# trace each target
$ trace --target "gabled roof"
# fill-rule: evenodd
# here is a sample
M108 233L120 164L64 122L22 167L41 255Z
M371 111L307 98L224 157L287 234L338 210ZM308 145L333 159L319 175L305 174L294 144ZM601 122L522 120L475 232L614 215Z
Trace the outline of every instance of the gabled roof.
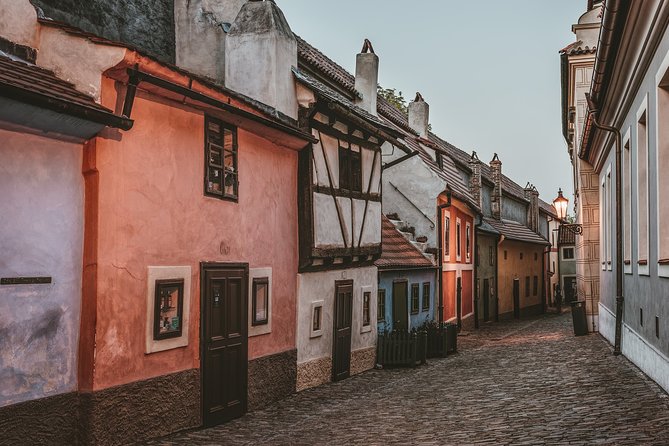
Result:
M588 47L590 46L583 46L583 41L579 40L568 45L559 51L560 54L565 54L569 56L573 55L590 54L596 54L597 46Z
M0 96L16 101L47 109L60 114L67 115L86 121L118 128L129 129L132 125L132 120L124 117L115 115L112 111L95 102L93 98L77 90L73 84L57 77L54 72L14 58L0 52Z
M514 221L508 220L498 220L491 218L484 217L484 222L485 222L494 228L506 238L506 239L535 244L544 245L549 245L550 243L540 235L532 231L526 226Z
M384 215L382 215L382 254L380 258L374 262L379 269L400 269L405 268L410 269L433 268L437 266L430 260L403 235L402 235L392 222Z

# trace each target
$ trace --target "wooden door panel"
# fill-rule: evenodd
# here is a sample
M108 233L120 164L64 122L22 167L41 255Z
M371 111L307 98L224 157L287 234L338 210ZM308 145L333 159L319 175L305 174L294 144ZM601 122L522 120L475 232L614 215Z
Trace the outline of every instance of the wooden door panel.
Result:
M202 271L202 316L202 354L201 365L202 369L203 421L206 426L211 426L245 414L247 403L248 336L247 329L247 293L248 269L244 266L228 266L224 264L204 264Z
M408 303L407 299L408 293L408 282L404 281L405 282L397 282L393 283L393 294L392 298L393 306L393 330L405 330L408 328L407 324L408 314Z
M350 280L345 282L336 282L335 289L335 306L334 331L333 354L333 380L344 379L350 375L351 340L352 302L353 287Z

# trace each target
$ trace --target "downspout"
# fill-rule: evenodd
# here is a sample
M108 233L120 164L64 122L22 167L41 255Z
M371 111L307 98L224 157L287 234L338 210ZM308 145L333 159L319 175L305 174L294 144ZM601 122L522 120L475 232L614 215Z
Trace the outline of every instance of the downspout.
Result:
M621 176L622 138L621 133L617 128L599 123L597 115L598 111L596 105L592 100L588 94L586 94L589 109L588 114L592 116L592 123L594 127L600 130L614 134L616 147L615 156L615 168L616 220L616 310L616 319L614 349L614 355L621 355L621 342L622 322L624 298L623 295L623 258L622 245L623 241L622 228L622 197Z
M503 243L505 239L504 235L500 233L499 241L495 246L496 269L495 282L495 293L496 291L495 297L496 305L495 322L499 322L499 303L500 299L499 298L500 294L499 289L499 246Z
M437 216L438 220L437 224L438 230L438 246L437 250L438 258L438 282L439 294L438 317L438 326L440 329L443 325L443 225L442 210L451 206L451 194L449 190L447 193L447 203L437 206Z
M474 306L475 328L478 329L479 327L479 308L478 310L480 288L478 284L478 267L480 264L480 255L478 247L478 237L477 233L479 229L483 222L483 218L481 214L476 216L480 219L476 224L474 230Z

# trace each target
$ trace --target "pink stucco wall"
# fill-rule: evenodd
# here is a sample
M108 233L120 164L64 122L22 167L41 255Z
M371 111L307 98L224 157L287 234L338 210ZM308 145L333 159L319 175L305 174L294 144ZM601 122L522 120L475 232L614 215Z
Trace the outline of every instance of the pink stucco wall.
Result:
M273 296L272 333L249 338L249 359L295 348L295 297L297 265L297 153L274 145L258 136L239 129L239 201L235 203L204 196L204 115L199 111L143 93L138 93L132 113L136 125L128 132L112 132L96 141L95 148L99 183L97 309L94 388L98 389L191 368L199 367L200 289L199 265L201 261L224 262L247 262L250 267L271 267L273 275ZM191 265L190 341L187 347L149 354L144 353L145 343L147 266L180 266ZM103 82L103 103L115 109L118 93L112 80Z

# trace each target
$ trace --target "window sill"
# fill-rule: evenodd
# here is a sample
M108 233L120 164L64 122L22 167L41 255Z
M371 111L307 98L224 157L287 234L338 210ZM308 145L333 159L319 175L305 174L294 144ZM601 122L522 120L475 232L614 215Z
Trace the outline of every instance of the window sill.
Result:
M636 263L641 266L645 266L648 265L648 261L646 260L640 260Z

